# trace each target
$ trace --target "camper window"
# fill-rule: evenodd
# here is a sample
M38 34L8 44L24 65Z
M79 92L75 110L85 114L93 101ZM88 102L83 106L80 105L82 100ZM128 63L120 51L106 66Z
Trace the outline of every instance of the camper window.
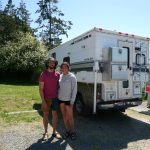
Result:
M51 58L52 57L56 59L56 53L55 52L51 54Z
M145 55L143 54L136 54L136 65L145 65Z
M135 47L135 51L141 51L141 48L139 47Z
M127 79L126 81L122 81L122 84L123 88L128 88L129 86L129 81Z
M70 57L68 56L69 57L64 57L63 60L63 62L68 62L70 65Z

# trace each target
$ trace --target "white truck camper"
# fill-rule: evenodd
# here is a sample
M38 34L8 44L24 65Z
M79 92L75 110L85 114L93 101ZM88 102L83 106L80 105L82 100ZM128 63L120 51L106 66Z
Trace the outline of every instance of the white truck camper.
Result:
M77 113L82 113L86 108L90 108L95 114L97 109L117 109L123 111L129 107L140 105L142 102L142 92L146 82L148 81L149 69L148 70L149 50L149 38L147 38L130 34L102 29L103 28L93 28L93 29L53 49L49 51L48 57L53 57L57 59L59 66L62 62L66 61L70 64L71 70L77 77L78 85L78 90L76 98L75 106Z

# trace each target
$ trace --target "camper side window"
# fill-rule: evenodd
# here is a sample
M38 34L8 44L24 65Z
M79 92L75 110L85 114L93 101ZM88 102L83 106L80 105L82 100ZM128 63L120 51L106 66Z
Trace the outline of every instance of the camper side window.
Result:
M122 81L122 87L124 88L128 88L129 86L129 81L127 79L126 81Z
M145 55L143 54L136 54L136 64L139 65L145 65Z
M68 56L69 57L64 57L63 60L63 62L68 62L70 65L70 57Z
M56 53L55 52L51 54L51 58L52 57L56 59Z

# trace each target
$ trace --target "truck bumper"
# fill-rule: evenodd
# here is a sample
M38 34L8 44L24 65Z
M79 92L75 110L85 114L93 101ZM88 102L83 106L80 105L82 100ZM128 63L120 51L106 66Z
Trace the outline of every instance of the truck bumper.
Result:
M97 108L100 109L127 109L128 107L132 107L136 106L141 105L142 101L142 99L140 98L135 98L131 99L127 99L119 100L108 101L98 102L97 104Z

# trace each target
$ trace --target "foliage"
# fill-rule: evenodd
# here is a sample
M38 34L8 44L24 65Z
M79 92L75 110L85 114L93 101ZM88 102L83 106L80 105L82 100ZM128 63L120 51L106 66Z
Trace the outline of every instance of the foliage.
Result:
M20 7L18 7L16 13L19 19L26 23L28 25L30 25L31 19L30 18L30 14L28 10L26 8L26 4L22 1L24 0L21 0L20 5Z
M40 29L40 36L45 43L49 48L53 48L55 46L59 45L61 43L61 39L59 37L60 35L64 35L68 36L67 33L67 31L71 29L71 25L72 25L71 21L66 21L61 19L62 15L63 16L65 15L59 10L57 6L58 0L39 0L39 2L37 4L39 5L39 9L35 12L38 13L40 15L36 22L39 24L39 28L37 29Z
M36 38L33 34L32 28L30 26L31 21L29 12L26 8L26 4L21 0L20 5L17 9L11 0L8 0L8 4L5 6L4 11L0 11L0 62L0 66L1 72L5 72L5 74L9 72L21 72L19 71L28 72L35 72L40 68L42 63L46 56L46 49Z
M20 5L17 9L12 0L8 0L8 2L3 11L0 11L0 69L1 70L0 75L6 75L6 73L25 72L30 72L34 78L36 78L36 74L39 74L41 66L43 66L43 63L47 56L46 50L60 44L62 40L58 37L63 34L67 36L67 32L71 27L72 24L71 21L66 21L61 19L64 15L56 6L58 2L57 0L39 0L38 4L40 9L36 11L40 15L36 22L39 24L40 35L43 41L46 46L45 46L40 42L37 39L34 35L33 30L30 26L31 21L29 12L26 8L26 4L21 0ZM33 75L32 73L37 73Z
M18 34L18 32L23 31L21 32L25 32L23 33L29 32L33 34L33 31L31 27L30 26L30 22L31 22L30 18L30 14L29 14L25 4L23 1L21 1L20 6L21 7L15 8L15 6L12 2L12 0L8 0L8 4L5 6L4 11L1 11L0 14L0 46L5 45L6 42L10 41L14 42L12 41L16 40L16 38Z
M17 35L19 31L19 27L16 23L16 22L12 17L2 13L0 13L0 43L1 47L3 44L4 46L6 42L9 41L13 41L15 40L17 36L15 35Z
M0 0L0 13L2 10L2 5Z
M16 9L16 14L17 18L16 16L16 21L18 21L19 26L20 26L22 31L24 32L28 32L32 33L32 28L31 30L30 24L32 21L30 18L30 14L28 10L26 8L26 4L22 1L24 0L21 0L20 5L21 6Z
M17 36L18 38L16 41L12 42L13 41L8 41L5 45L4 47L0 47L0 69L4 71L18 71L16 70L23 71L33 70L36 68L40 67L42 64L46 56L46 51L44 46L34 37L29 33L25 33L19 32Z
M11 16L12 16L14 19L16 15L16 11L15 6L12 2L12 0L8 0L8 2L4 9L4 14Z

